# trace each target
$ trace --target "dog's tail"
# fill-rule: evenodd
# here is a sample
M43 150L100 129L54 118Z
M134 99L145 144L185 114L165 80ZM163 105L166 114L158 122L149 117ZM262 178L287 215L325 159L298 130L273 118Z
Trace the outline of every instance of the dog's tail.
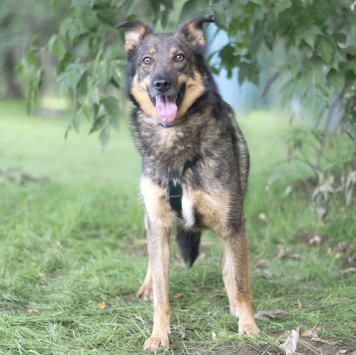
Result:
M187 231L182 229L178 227L178 232L176 238L178 244L183 258L186 264L190 267L193 265L199 253L199 248L201 237L201 231Z

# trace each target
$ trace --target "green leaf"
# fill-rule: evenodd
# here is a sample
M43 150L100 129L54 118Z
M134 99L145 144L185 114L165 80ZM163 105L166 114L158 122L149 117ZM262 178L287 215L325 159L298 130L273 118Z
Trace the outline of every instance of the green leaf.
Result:
M356 74L356 58L354 58L354 59L346 63L345 66L346 69L349 70L355 74Z
M72 57L72 54L68 51L67 51L63 59L58 63L57 70L57 75L58 75L65 71L67 67L71 61Z
M345 44L347 41L347 35L345 33L339 32L340 33L335 33L334 36L335 40L339 43L341 44Z
M186 20L192 16L192 14L196 12L196 1L194 0L189 0L185 2L182 8L180 16L180 22L182 22Z
M356 46L351 45L346 48L345 49L346 53L347 53L353 56L356 56Z
M76 94L77 86L82 76L85 72L85 67L84 65L77 62L78 63L71 63L66 69L63 73L58 76L59 89L60 93L64 92L68 92L71 88L74 94Z
M106 89L111 80L114 75L114 66L112 62L107 60L104 60L101 64L99 68L99 74L98 76L101 89L104 90Z
M16 65L16 73L19 75L23 74L24 71L30 69L28 68L36 67L36 59L34 54L31 50L31 52L28 52L25 57L22 58L20 62Z
M119 129L119 122L118 118L115 119L111 118L109 123L110 123L111 128L115 129L117 132Z
M321 37L317 45L317 53L319 57L323 60L324 64L329 65L331 62L333 52L333 48L332 47L327 40L323 37Z
M102 22L108 24L112 29L117 23L117 15L113 9L105 9L103 10L97 11L97 18Z
M244 83L247 78L248 72L249 67L247 63L243 62L238 66L238 81L240 86Z
M93 2L92 9L95 10L110 9L111 7L112 1L98 0L94 0Z
M319 80L323 77L324 64L322 60L318 58L314 58L304 65L304 76L306 71L306 65L309 65L310 68L314 77L314 81ZM308 74L306 74L308 78L307 79L308 82L310 79Z
M60 26L59 34L64 38L67 38L67 34L74 25L73 24L73 18L71 17L66 17L62 22Z
M161 24L162 28L166 28L168 23L170 12L172 10L170 10L166 8L162 13L161 18Z
M68 138L69 133L72 128L72 127L71 123L69 123L65 131L64 137L66 141L67 137Z
M76 39L80 36L88 31L81 18L79 17L66 17L61 24L59 33L62 37L66 39L72 44L74 43L75 39Z
M295 84L294 80L289 80L291 81L287 81L280 89L281 97L281 104L283 108L293 97L295 90Z
M91 134L102 129L107 125L108 121L108 117L105 115L103 115L98 118L97 118L89 132L89 134Z
M29 51L25 57L26 64L29 66L31 66L35 67L37 63L36 62L36 58L33 52L31 51L30 53Z
M113 75L111 79L111 84L117 88L118 90L122 85L122 79L118 74L116 70L114 70L113 73Z
M89 95L88 96L88 100L83 104L84 108L83 111L85 115L89 122L95 122L98 117L100 108L100 105L90 100Z
M99 137L99 139L103 147L105 147L107 144L109 140L110 134L110 126L106 125L101 131Z
M28 95L26 109L28 114L31 114L32 110L37 98L38 92L41 86L44 73L44 71L42 68L38 68L29 83Z
M241 75L245 81L247 78L247 80L252 83L256 86L258 87L259 85L259 74L260 70L258 65L257 62L253 62L249 63L245 62L246 63L241 63L239 66L239 74L241 70ZM239 80L241 86L242 82L240 82L240 75L239 76Z
M312 76L310 72L310 70L308 70L304 67L300 72L294 82L294 94L300 97L304 97L308 95L313 84L312 80ZM318 70L318 63L313 63L314 65L309 66L312 68L314 77L315 77L315 81L319 80L320 76L314 74L319 71Z
M274 9L274 13L276 17L282 12L286 10L292 6L292 0L276 0L275 2Z
M106 97L101 100L104 107L107 112L111 117L111 118L116 119L119 117L120 112L118 102L119 101L112 96L108 96L110 97Z
M297 47L302 41L309 45L313 50L314 48L316 36L321 35L321 31L319 27L315 25L309 25L307 26L298 26L296 29L296 34L295 38Z
M95 117L96 117L101 103L98 89L95 87L90 87L89 90L87 97L88 99L88 103L90 103L90 105L93 105L94 113L96 113Z
M317 36L322 34L321 30L316 25L312 25L312 26L306 28L304 40L310 47L314 49L315 41L315 40L317 37Z
M72 125L76 132L79 133L80 131L81 115L82 114L78 113L73 117L72 124Z
M219 52L219 56L221 60L222 65L226 68L227 72L227 76L230 77L232 76L232 70L235 66L235 50L230 44L226 44Z
M225 30L227 30L226 11L221 3L217 3L212 5L213 15L214 13L214 19L217 26Z
M326 102L328 102L330 98L331 91L329 87L328 87L326 83L325 83L320 82L315 85L315 93L317 97Z
M83 74L77 84L77 97L85 97L87 93L88 89L87 80L87 75Z
M160 8L160 1L156 0L149 0L149 2L154 13L159 12Z
M288 64L288 68L291 75L293 79L295 79L301 69L301 62L300 58L299 58L295 56L291 57Z
M67 52L67 49L62 39L56 35L53 35L49 41L48 47L50 52L59 62L63 60Z
M304 40L310 47L314 49L315 37L312 33L308 32L307 32L304 38Z
M328 72L327 76L327 80L328 84L332 85L337 93L340 93L343 89L345 82L345 76L341 73L335 70L336 69L332 69Z

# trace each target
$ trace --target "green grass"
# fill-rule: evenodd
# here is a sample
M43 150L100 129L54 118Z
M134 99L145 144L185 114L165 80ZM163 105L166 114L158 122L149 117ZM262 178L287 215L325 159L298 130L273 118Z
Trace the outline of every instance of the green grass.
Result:
M150 335L152 324L152 305L137 300L135 293L144 277L147 263L143 215L138 186L140 162L129 133L127 122L122 118L120 133L113 133L108 148L103 152L97 139L87 134L89 128L84 124L80 135L73 133L64 141L66 113L51 119L37 116L26 117L22 103L0 103L0 354L141 354L144 340ZM341 349L356 351L356 283L355 265L356 208L342 209L342 200L334 199L326 226L316 228L317 218L311 210L307 192L295 180L308 174L300 164L278 165L286 157L285 139L288 129L288 119L283 114L258 112L239 121L251 149L252 165L249 193L246 202L247 227L249 238L251 279L255 311L283 309L288 314L280 319L258 322L263 334L259 340L245 340L236 334L236 320L228 314L228 303L223 287L220 268L222 248L219 238L209 233L204 234L201 259L189 270L183 266L173 240L170 274L170 290L172 313L172 345L168 354L277 354L276 343L288 331L301 325L302 331L320 325L319 337L327 340L344 342L334 346L313 342L314 352L301 344L298 351L304 354L335 354ZM322 244L310 246L308 242L316 233L322 237ZM272 185L267 181L280 170L284 172ZM287 185L293 186L292 192L285 197L284 192ZM253 267L260 260L266 260L261 267ZM184 295L177 299L172 296L179 293ZM277 256L282 249L284 257Z

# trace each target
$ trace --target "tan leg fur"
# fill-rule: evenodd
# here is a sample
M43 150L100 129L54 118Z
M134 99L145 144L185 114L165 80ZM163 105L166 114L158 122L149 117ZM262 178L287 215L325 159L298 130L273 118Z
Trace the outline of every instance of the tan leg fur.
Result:
M146 276L143 283L142 284L136 295L137 297L141 298L145 302L154 300L153 299L153 289L152 282L153 284L152 277L152 273L151 269L150 262L148 262L148 266Z
M170 342L169 338L170 334L170 309L168 297L168 273L170 250L169 239L171 226L175 217L166 198L166 191L154 183L147 177L142 177L141 182L141 188L146 210L147 232L149 263L147 274L144 282L138 293L141 298L150 298L153 292L154 312L154 323L151 337L147 339L144 345L144 349L153 350L161 347L167 348ZM150 283L152 286L152 291L150 291Z
M206 194L200 191L195 191L190 193L194 198L195 206L198 212L207 226L221 236L225 244L223 262L223 278L230 305L230 312L239 318L238 324L239 328L239 333L254 336L259 335L259 330L256 324L251 303L252 299L249 283L248 266L248 259L247 240L245 232L245 221L242 207L236 210L236 218L239 218L238 229L231 227L231 221L229 220L230 206L229 195L222 193L214 196Z
M251 303L252 299L249 283L247 255L247 247L246 236L242 233L233 237L233 240L229 239L225 240L225 246L223 262L223 278L230 305L230 313L234 315L239 319L238 321L239 333L251 336L255 336L259 335L259 330L256 324Z

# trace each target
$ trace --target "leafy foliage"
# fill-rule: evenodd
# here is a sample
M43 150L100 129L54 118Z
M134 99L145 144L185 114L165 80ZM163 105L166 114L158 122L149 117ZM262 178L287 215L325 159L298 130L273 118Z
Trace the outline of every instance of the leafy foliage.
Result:
M48 11L48 3L41 1L29 0L20 5L12 0L1 0L0 6L0 96L8 98L17 98L22 96L22 83L26 75L21 76L21 80L17 80L16 75L16 64L27 50L32 37L36 41L38 48L42 47L48 40L51 35L58 30L59 23L66 14L67 7L65 1L58 4L56 12ZM31 73L35 76L33 81L29 86L27 94L30 102L36 99L36 93L42 81L43 74L43 70L35 68ZM35 55L31 52L26 55L22 63L36 67L37 57L41 57L42 51L38 50ZM19 70L23 69L22 74L27 70L20 65ZM37 35L41 32L41 36Z
M176 27L178 23L190 17L202 15L213 16L219 30L226 31L230 41L209 57L216 74L224 67L231 77L233 69L238 67L238 80L240 84L249 81L260 87L261 60L265 61L276 71L264 88L262 95L266 94L271 84L279 77L283 83L281 90L281 103L286 104L294 97L299 98L301 105L315 116L315 128L323 137L317 150L318 157L312 165L315 171L322 169L320 163L328 131L338 129L354 143L350 154L349 169L355 170L353 163L356 149L356 44L356 10L349 0L252 0L248 1L234 0L210 1L194 0L180 1L166 0L72 0L68 0L69 14L62 22L58 32L51 37L45 48L57 59L57 75L60 91L72 97L76 108L67 132L71 129L79 130L81 118L86 117L92 124L91 133L98 132L102 143L107 144L111 128L118 128L119 103L115 91L123 87L123 66L124 60L123 34L114 29L114 24L127 19L141 19L151 24L157 29ZM41 83L43 71L37 68L37 56L43 49L34 43L33 48L23 61L19 69L32 68L34 74L29 87L29 102L33 103ZM300 150L306 142L306 137L301 139L297 135L289 141L291 149ZM337 106L342 115L334 114Z
M173 25L195 15L204 15L213 16L219 29L227 31L230 41L211 56L217 60L217 69L226 68L229 77L236 66L239 70L238 79L241 85L246 80L258 85L260 70L259 60L262 54L271 60L271 66L276 68L280 76L285 76L286 80L282 89L282 102L286 103L295 95L302 99L305 106L318 108L321 116L324 109L330 107L334 93L340 94L345 106L345 122L351 123L355 120L354 99L356 87L352 84L356 78L356 47L353 43L356 25L355 13L348 0L294 1L290 0L214 1L189 0L175 3L175 7L181 8L179 18L176 14L172 0L151 0L147 2L128 0L74 0L69 3L69 14L62 22L58 33L51 37L46 47L57 60L57 74L61 92L72 93L80 118L83 114L94 123L104 113L108 118L108 123L115 118L107 111L108 105L104 105L103 99L112 88L120 88L122 84L122 68L120 64L124 57L122 37L113 27L118 21L140 17L157 27L170 27L168 15L172 20ZM37 95L33 94L40 85L41 71L36 73L29 96L30 102ZM37 63L27 57L22 66L30 66ZM33 46L32 53L39 53L39 48ZM150 5L143 10L143 3ZM353 137L356 132L349 130Z

